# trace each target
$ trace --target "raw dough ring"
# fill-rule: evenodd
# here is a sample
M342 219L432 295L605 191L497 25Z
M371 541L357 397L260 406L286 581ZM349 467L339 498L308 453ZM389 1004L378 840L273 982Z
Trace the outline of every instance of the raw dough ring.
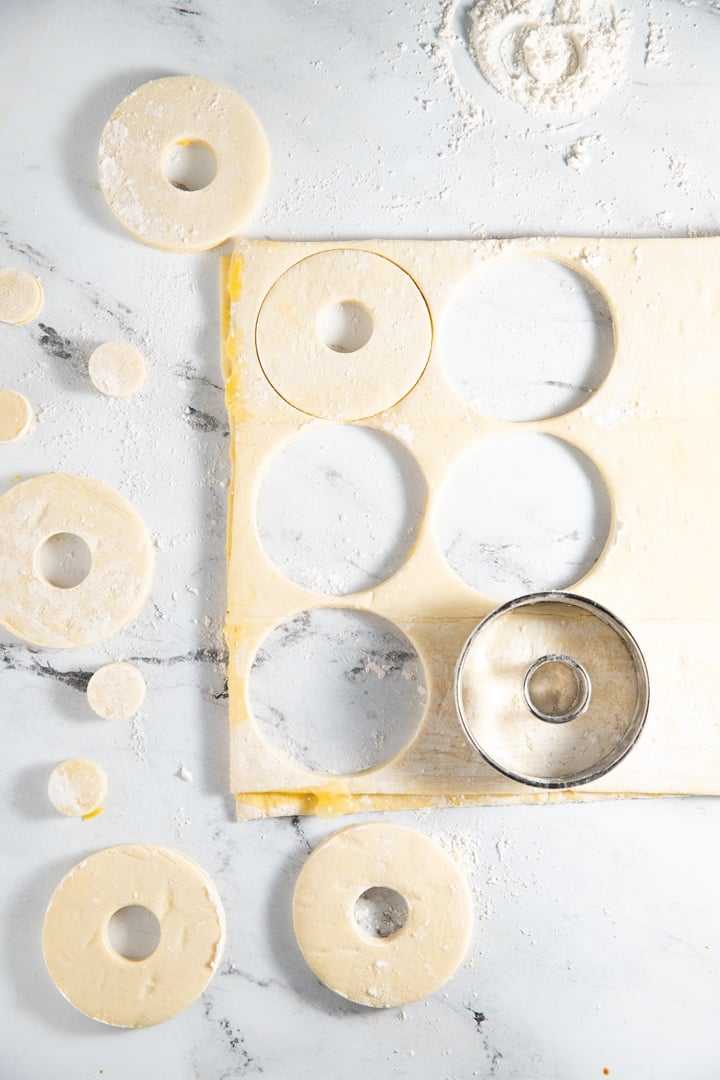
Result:
M225 919L222 904L211 879L196 863L175 849L138 844L114 846L94 853L74 867L59 884L52 897L45 917L42 939L45 964L58 989L75 1008L94 1019L119 1027L134 1028L151 1026L171 1018L195 1001L208 985L220 960L225 941ZM135 904L148 908L160 922L161 937L157 949L143 960L128 960L110 946L106 927L116 911Z
M34 645L57 648L94 644L113 634L137 614L150 588L154 561L153 541L140 517L126 500L104 483L75 475L58 473L43 475L18 484L0 497L0 623L15 635ZM88 576L76 587L64 589L50 584L37 569L37 554L47 539L62 532L80 536L89 547L93 562Z
M362 420L396 405L418 382L428 362L432 338L432 326L426 301L412 278L396 264L383 256L362 250L337 248L311 255L289 268L273 285L264 300L257 319L256 338L258 356L263 372L275 390L290 404L304 412L320 418L348 421ZM317 333L317 314L325 305L350 302L365 309L372 318L373 330L367 343L353 352L338 352L324 344Z
M400 1006L421 999L441 987L454 973L466 953L471 936L472 910L468 888L454 860L426 836L404 827L376 823L351 826L330 836L313 851L299 875L294 894L293 917L298 944L309 966L325 985L349 1000L375 1007ZM406 923L396 934L385 938L372 937L357 926L353 913L356 900L370 887L392 888L404 898L409 910Z
M107 122L101 138L99 153L99 179L106 200L119 221L140 241L164 250L193 252L213 248L238 231L259 200L267 179L269 164L267 141L258 120L246 102L231 90L215 82L194 76L174 76L145 83L123 100ZM199 142L211 151L216 160L217 174L207 186L194 192L176 188L163 174L165 156L175 145Z

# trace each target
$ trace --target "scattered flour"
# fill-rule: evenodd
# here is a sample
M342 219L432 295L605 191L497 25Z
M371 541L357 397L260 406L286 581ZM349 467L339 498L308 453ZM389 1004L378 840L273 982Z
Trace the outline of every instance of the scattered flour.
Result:
M578 139L568 147L563 159L566 165L578 173L583 172L589 163L590 159L590 149L598 144L602 141L602 137L597 134L592 134Z
M485 78L500 92L531 113L549 112L582 113L590 109L614 86L620 83L626 75L625 63L630 32L630 16L625 12L619 14L594 0L558 0L550 11L543 0L479 0L470 13L469 44L471 53Z
M667 40L666 30L650 17L648 24L648 30L645 49L645 66L653 66L668 65L671 59L671 55Z

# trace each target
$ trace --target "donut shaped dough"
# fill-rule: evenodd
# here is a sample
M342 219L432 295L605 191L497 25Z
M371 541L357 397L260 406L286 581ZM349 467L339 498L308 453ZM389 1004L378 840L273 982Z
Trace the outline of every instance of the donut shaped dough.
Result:
M21 269L5 268L0 270L0 322L18 325L23 324L35 318L41 311L44 300L44 293L40 281L30 273Z
M144 84L122 101L105 125L99 148L99 180L107 202L119 221L140 241L164 250L192 252L212 249L239 230L259 200L267 180L269 161L266 137L253 111L235 92L217 83L194 76L171 76ZM162 172L166 156L176 145L198 142L212 152L217 162L216 176L205 188L188 192L174 186Z
M53 648L72 647L96 643L110 636L137 614L150 588L154 561L153 544L145 525L130 504L113 489L95 480L69 474L46 474L16 485L0 497L0 623L17 636L34 645ZM93 564L87 577L75 587L64 589L50 584L37 568L37 554L47 539L62 532L78 535L89 547Z
M27 432L32 420L32 412L30 404L22 394L8 389L0 389L0 443L12 442L18 439Z
M408 828L385 824L360 824L339 831L320 844L308 858L297 881L293 904L294 928L301 951L312 970L325 985L349 1000L373 1007L400 1006L423 998L443 985L456 970L467 950L471 936L472 910L468 888L454 860L430 839ZM358 927L353 915L356 900L370 887L392 888L404 898L410 912L403 928L388 938L372 937Z
M146 688L143 676L137 667L127 662L115 662L102 667L93 674L88 683L87 692L88 703L93 712L101 718L111 720L127 720L136 713L143 704Z
M432 326L425 299L411 277L395 263L377 254L361 250L337 248L313 254L292 266L275 282L262 303L256 326L257 352L264 374L278 394L296 408L315 417L347 421L362 420L394 406L413 388L427 365L432 339ZM348 303L365 309L374 325L368 343L351 352L339 352L322 342L317 329L318 314L326 305Z
M132 396L142 388L146 378L146 367L144 359L140 352L126 341L108 341L97 347L90 357L88 368L91 381L98 391L107 396L121 398Z
M152 1026L171 1018L191 1004L205 990L221 958L225 940L225 917L220 899L211 878L193 861L175 849L138 844L114 846L94 853L73 868L55 890L46 913L42 937L44 957L49 972L58 989L75 1008L94 1019L119 1027L132 1028ZM143 960L129 960L113 950L108 937L108 923L117 910L135 905L146 907L159 921L161 934L158 948Z
M48 798L58 812L70 816L82 816L94 813L102 807L108 792L108 784L106 774L100 765L93 761L85 759L70 759L61 763L52 771L48 784Z

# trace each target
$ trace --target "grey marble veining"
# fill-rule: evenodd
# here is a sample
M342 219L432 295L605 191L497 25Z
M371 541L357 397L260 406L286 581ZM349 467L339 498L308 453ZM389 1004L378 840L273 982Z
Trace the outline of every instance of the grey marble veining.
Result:
M20 265L41 275L47 298L39 320L23 328L0 325L1 385L22 389L34 407L37 423L24 442L0 448L0 483L58 468L92 475L116 487L139 509L157 544L157 569L150 599L132 625L100 646L57 654L31 649L0 631L0 879L0 1028L3 1034L2 1080L35 1080L39 1076L194 1080L425 1077L441 1080L603 1077L663 1080L714 1077L720 1049L716 1004L720 973L715 850L720 811L714 800L664 800L396 814L391 819L432 834L458 858L472 889L477 923L468 959L443 991L404 1010L368 1010L344 1001L317 983L297 950L290 917L294 881L310 850L340 823L303 818L236 824L227 782L227 690L223 641L228 440L219 364L217 252L185 258L147 249L119 229L104 203L95 174L99 132L120 98L149 78L190 71L225 81L249 100L268 133L273 159L270 187L246 234L271 237L460 236L565 233L579 235L685 235L717 232L719 23L714 4L629 4L634 25L626 82L588 114L562 122L527 116L482 83L461 38L439 39L445 4L410 0L399 5L215 0L33 5L8 0L0 15L0 128L4 156L0 186L0 265ZM52 985L41 958L40 929L47 900L67 869L92 850L129 840L170 844L198 860L215 879L227 910L228 942L223 963L201 1000L181 1016L155 1029L122 1033L76 1014ZM575 576L605 521L593 500L577 494L564 518L552 501L513 519L498 512L465 542L451 529L446 541L453 559L530 588L551 552L557 572ZM106 813L86 823L58 818L46 798L47 777L54 764L69 756L93 756L109 773ZM109 659L136 659L149 683L144 710L130 723L103 722L91 714L82 694L89 673ZM85 371L94 346L114 336L132 340L148 357L149 381L139 398L113 403L94 393ZM383 640L341 665L341 679L354 691L405 681L414 659ZM352 533L343 558L367 550L352 572L386 573L378 498L354 489L349 502L366 532ZM526 403L540 405L595 389L584 368L557 371L550 362L527 378ZM279 560L313 546L307 529L298 541L277 503L273 522ZM668 63L645 62L650 21L667 34ZM580 174L564 163L576 138L599 134ZM404 535L415 519L401 510L388 519L390 540ZM468 131L463 93L478 103L483 123ZM315 469L318 485L338 488L338 479ZM310 647L322 652L323 634L310 633Z

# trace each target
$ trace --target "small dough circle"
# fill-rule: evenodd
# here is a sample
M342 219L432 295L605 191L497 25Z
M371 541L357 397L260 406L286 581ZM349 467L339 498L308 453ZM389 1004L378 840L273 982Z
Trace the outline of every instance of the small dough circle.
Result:
M101 667L90 678L87 689L88 704L94 713L103 719L112 720L127 720L141 708L145 697L146 687L142 673L136 666L128 662L114 662Z
M120 629L138 613L150 588L154 562L153 544L145 525L131 505L113 489L98 481L70 474L55 473L39 476L16 485L0 497L0 625L31 644L51 648L74 647L97 643ZM37 554L49 537L63 533L77 534L89 547L93 563L87 577L73 588L56 588L43 577L37 566Z
M21 394L15 391L7 389L0 389L0 443L6 443L14 441L20 438L27 432L32 420L32 409L26 398Z
M319 418L350 421L365 419L397 404L418 382L428 362L432 338L432 326L426 301L412 278L397 265L381 255L358 249L336 248L311 255L289 268L273 285L261 305L256 328L257 353L264 374L278 394L298 410ZM324 343L318 334L317 316L326 306L352 304L365 309L373 321L373 332L365 345L351 352L340 352Z
M52 804L59 813L70 816L83 816L94 812L102 807L108 792L108 780L102 767L90 759L68 759L55 767L50 776L48 784L48 796Z
M101 138L99 153L99 180L107 202L119 221L140 241L164 250L192 252L213 248L238 231L259 201L267 180L269 161L267 142L262 127L250 107L235 92L215 82L194 76L173 76L145 83L123 100L107 122ZM185 143L200 143L212 152L218 165L215 177L205 188L188 192L174 186L163 173L164 160L174 146Z
M225 918L221 900L210 877L192 860L175 849L137 844L116 846L96 852L75 866L58 885L47 908L42 935L45 964L58 989L74 1007L93 1019L118 1027L137 1028L156 1025L176 1015L195 1001L208 985L220 960L225 942ZM108 939L108 922L119 909L136 905L146 907L159 920L161 932L158 948L143 960L130 960L115 952Z
M1 268L0 273L0 322L18 325L29 322L40 313L44 300L44 292L40 281L27 271L11 268Z
M121 398L132 396L142 388L146 378L146 367L144 359L140 352L126 341L108 341L97 347L91 355L88 367L91 381L98 391L107 396Z
M423 998L438 989L452 976L464 957L471 938L472 910L468 888L454 860L430 839L406 827L374 823L351 826L330 836L315 849L306 862L297 881L293 903L294 928L301 951L316 976L332 990L350 1000L373 1007L401 1006ZM408 919L399 931L388 937L372 937L358 927L353 914L356 900L372 886L393 889L403 897L408 907Z

